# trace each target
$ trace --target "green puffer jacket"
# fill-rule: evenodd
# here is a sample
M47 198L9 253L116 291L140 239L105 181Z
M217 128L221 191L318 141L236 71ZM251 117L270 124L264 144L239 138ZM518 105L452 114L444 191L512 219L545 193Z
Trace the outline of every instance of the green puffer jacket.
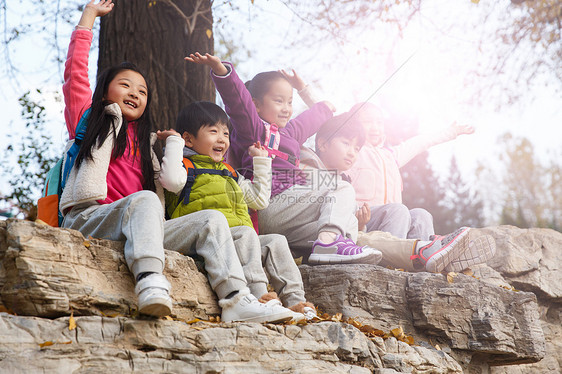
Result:
M252 222L248 212L248 207L244 200L243 194L241 189L237 182L233 178L226 176L207 174L201 174L196 177L191 189L189 201L187 205L182 202L178 202L179 196L166 190L166 210L170 218L177 218L198 211L208 209L221 211L225 216L230 227L240 226L245 225L253 228ZM189 157L197 169L204 169L227 170L227 167L222 163L216 163L209 156L201 155L194 155Z

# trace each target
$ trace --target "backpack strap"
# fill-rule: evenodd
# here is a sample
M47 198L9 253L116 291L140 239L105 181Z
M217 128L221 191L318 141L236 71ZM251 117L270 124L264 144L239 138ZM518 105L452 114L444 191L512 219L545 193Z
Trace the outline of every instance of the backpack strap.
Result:
M295 156L283 152L278 149L279 147L281 135L278 129L277 125L273 124L264 123L265 128L265 132L264 147L268 152L268 156L272 158L278 157L289 162L298 167L301 161Z
M188 158L183 158L183 165L187 172L187 179L183 189L180 193L178 201L178 206L181 201L186 205L189 204L190 195L191 189L195 181L195 179L198 175L205 174L220 175L232 178L237 182L238 180L238 174L232 166L228 164L223 162L223 164L227 169L218 170L216 169L207 169L197 168L192 161Z
M64 189L67 179L73 166L80 148L82 142L85 136L89 114L91 112L91 108L88 108L81 117L79 122L76 128L76 133L75 137L74 142L70 148L67 152L67 157L65 163L63 172L61 177L61 181L59 185L62 193L62 189Z

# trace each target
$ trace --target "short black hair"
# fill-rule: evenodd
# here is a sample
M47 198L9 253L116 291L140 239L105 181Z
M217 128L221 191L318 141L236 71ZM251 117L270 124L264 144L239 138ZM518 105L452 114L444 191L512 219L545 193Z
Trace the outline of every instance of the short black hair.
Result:
M330 119L324 123L318 131L315 139L317 151L319 149L317 141L322 140L328 141L336 137L343 137L349 139L358 139L358 144L361 148L365 144L366 138L366 131L362 124L355 120L352 112L345 112Z
M197 136L198 132L201 127L210 126L220 123L225 124L231 132L231 124L227 115L221 107L211 102L205 101L198 101L189 104L181 110L177 117L175 129L181 136L185 131L194 136Z

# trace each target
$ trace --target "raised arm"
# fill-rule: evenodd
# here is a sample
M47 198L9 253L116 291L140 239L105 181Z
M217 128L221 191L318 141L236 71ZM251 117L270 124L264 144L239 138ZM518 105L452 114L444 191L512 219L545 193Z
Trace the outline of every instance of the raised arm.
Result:
M278 71L286 78L293 88L297 90L297 92L306 105L310 108L315 104L319 102L312 91L311 87L305 83L305 81L299 76L293 68L291 74L282 69ZM325 101L326 104L330 107L333 112L336 110L332 103Z
M244 199L249 208L257 210L265 209L269 204L269 200L271 195L272 175L272 159L268 157L267 150L258 142L249 147L249 153L253 158L253 180L245 179L241 174L239 178L239 184L244 195Z
M183 58L187 61L192 62L197 64L209 66L213 72L219 76L223 76L227 75L229 71L225 65L224 65L219 58L208 53L202 55L198 52L195 53Z
M157 131L158 139L166 141L166 145L164 155L162 159L161 170L159 176L159 180L162 186L169 191L177 195L181 192L187 180L187 174L182 162L183 158L183 152L185 141L181 138L180 134L173 130Z
M394 147L393 148L394 155L398 165L398 167L402 167L419 154L436 145L454 140L459 136L465 134L473 134L475 130L474 127L467 125L460 125L454 122L446 129L438 132L427 134L423 134L413 137Z
M85 110L91 105L92 93L90 86L88 74L88 61L90 48L93 36L91 29L95 21L96 17L105 15L113 9L113 4L111 0L102 0L97 4L92 0L85 7L81 18L72 35L67 55L67 59L65 65L63 91L65 103L65 119L70 139L75 138L75 129L80 118Z

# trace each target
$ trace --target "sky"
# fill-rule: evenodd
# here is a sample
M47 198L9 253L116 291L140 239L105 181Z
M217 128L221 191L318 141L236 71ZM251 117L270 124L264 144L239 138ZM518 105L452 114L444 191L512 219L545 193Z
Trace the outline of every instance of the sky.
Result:
M485 30L468 30L462 27L443 33L453 20L482 17L482 4L477 5L468 0L424 0L422 12L415 16L399 38L390 26L379 24L354 35L344 43L326 38L318 41L315 34L309 35L313 42L305 46L295 46L293 38L303 24L297 13L277 0L255 0L253 5L248 0L236 0L229 2L214 1L215 41L220 39L219 34L228 35L240 48L250 50L249 58L242 57L236 68L243 79L248 79L260 71L293 68L313 87L318 98L330 100L341 113L358 101L389 102L401 112L418 117L422 133L439 131L454 121L474 125L476 134L461 137L455 141L431 148L429 160L438 174L446 178L451 156L455 155L465 177L470 180L479 161L493 165L498 156L497 137L508 131L531 140L541 158L545 159L558 150L562 141L562 98L561 93L537 83L514 105L504 106L499 110L492 105L473 106L466 84L469 70L474 67L477 41ZM51 63L58 51L48 45L44 35L38 34L13 47L9 54L17 70L17 84L2 68L0 102L3 118L0 124L4 136L0 137L0 147L4 148L10 140L4 135L10 133L18 137L21 130L21 115L17 99L28 90L33 90L39 85L44 89L31 97L42 98L47 108L48 125L56 144L61 148L66 140L60 97L62 66ZM63 57L72 27L61 22L57 26L60 47L59 58ZM26 5L10 9L7 21L14 24L26 20L30 21ZM94 48L90 58L90 74L94 77L97 52ZM305 105L296 99L295 112L303 110ZM0 192L7 191L6 180L1 180ZM237 6L242 10L243 16L233 11ZM217 54L224 50L217 44ZM80 13L75 12L76 24Z

